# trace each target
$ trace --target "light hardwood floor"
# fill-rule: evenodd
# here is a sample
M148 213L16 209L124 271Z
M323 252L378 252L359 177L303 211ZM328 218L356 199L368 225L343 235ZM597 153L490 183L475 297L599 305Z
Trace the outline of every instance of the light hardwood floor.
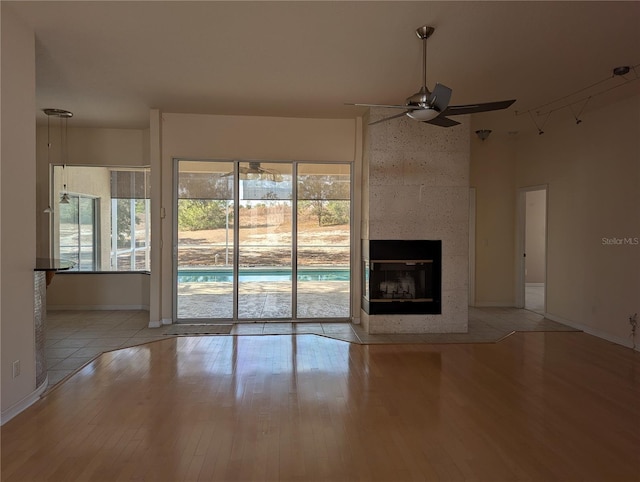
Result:
M171 338L103 354L52 391L46 397L2 427L2 481L238 480L487 481L640 481L640 354L579 332L517 333L495 344L399 344L359 345L315 335L213 336Z

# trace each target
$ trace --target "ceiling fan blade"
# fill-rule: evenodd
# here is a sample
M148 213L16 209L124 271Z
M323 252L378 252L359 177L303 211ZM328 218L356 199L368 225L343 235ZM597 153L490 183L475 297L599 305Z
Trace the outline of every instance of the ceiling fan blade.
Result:
M429 121L423 121L423 122L442 127L451 127L457 125L461 124L460 123L454 120L444 117L442 114Z
M394 108L409 110L413 110L418 109L421 107L417 107L405 105L396 105L376 104L372 104L352 103L346 103L345 105L361 106L366 107L373 107Z
M406 111L399 114L398 114L386 117L370 123L367 125L373 125L390 120L406 115L409 112L411 112L411 110L404 110Z
M516 100L512 98L512 100L501 101L485 103L462 105L454 106L450 106L441 114L447 116L469 114L505 109L511 106Z
M443 112L448 106L451 98L452 90L446 86L442 84L437 83L433 91L428 99L428 103L433 107L440 112Z

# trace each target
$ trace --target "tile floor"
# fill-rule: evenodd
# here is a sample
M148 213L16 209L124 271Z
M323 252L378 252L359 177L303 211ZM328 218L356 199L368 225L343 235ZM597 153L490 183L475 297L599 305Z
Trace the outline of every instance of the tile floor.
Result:
M533 311L540 314L544 314L545 305L544 292L544 284L525 284L525 308L528 310Z
M155 341L176 335L165 334L166 328L148 328L148 311L48 311L47 319L46 355L50 388L102 353L118 349ZM313 334L358 344L409 343L494 343L516 331L575 331L570 327L548 320L534 312L509 308L469 308L469 333L445 334L397 334L373 335L365 333L360 326L344 322L263 322L235 324L230 335L258 335Z

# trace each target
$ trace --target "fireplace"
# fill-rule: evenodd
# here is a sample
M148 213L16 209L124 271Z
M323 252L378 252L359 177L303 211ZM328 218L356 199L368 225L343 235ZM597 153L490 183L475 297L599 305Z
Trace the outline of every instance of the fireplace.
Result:
M368 314L441 314L441 265L442 241L436 240L363 240L363 259L363 289L362 308Z

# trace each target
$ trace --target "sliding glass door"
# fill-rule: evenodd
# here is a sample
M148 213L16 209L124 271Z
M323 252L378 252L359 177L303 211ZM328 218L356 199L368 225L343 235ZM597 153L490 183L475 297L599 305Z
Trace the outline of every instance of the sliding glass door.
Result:
M350 164L339 164L299 163L297 171L297 317L302 318L320 318L329 317L344 318L350 316L350 299L351 187Z
M234 315L234 224L234 166L233 162L178 161L176 172L177 181L175 215L176 222L176 246L174 250L176 269L176 318L201 320L216 319L232 319Z
M220 320L259 321L301 319L347 319L350 315L351 176L349 164L329 163L258 161L196 161L176 160L175 252L175 318L179 321L215 321Z
M238 213L239 225L238 248L238 319L292 319L292 259L293 255L292 242L292 165L289 163L239 162L239 208Z

